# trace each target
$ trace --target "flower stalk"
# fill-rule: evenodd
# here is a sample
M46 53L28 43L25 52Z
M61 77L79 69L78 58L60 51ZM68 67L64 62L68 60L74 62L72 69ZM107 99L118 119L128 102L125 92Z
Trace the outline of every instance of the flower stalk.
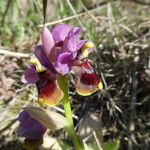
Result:
M65 128L73 143L76 149L77 150L84 150L84 146L81 140L77 135L74 129L74 125L72 115L71 107L69 98L68 89L69 91L68 85L67 78L66 76L62 76L59 80L59 83L61 88L64 93L64 97L63 97L62 101L64 108L66 117L68 121L68 123L66 127L67 128Z

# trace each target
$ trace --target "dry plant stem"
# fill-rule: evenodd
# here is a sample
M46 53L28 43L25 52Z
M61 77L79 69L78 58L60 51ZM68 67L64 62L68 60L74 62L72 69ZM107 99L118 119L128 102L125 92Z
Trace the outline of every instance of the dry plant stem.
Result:
M97 23L99 23L99 20L90 12L82 2L83 1L79 0L79 2L81 5L81 6L89 16L90 18L91 16L91 19Z
M29 58L30 56L31 55L23 53L8 51L10 50L1 49L1 46L0 48L0 54L4 55L8 57L12 57L25 58Z
M46 22L48 23L38 25L38 27L41 27L53 25L64 22L70 20L75 19L73 18L81 17L87 14L87 13L85 10L84 12L78 13L76 13L76 14L62 19L50 22ZM88 8L88 12L91 13L94 11L99 10L104 8L107 3L108 2L101 2L101 3L91 8ZM108 20L108 18L103 16L99 16L95 18L100 19Z
M76 12L70 1L71 0L66 0L70 8L76 17L78 22L84 31L85 31L85 29L80 20L79 17L78 17Z
M136 116L135 103L137 102L137 98L138 82L138 74L137 69L139 58L139 49L137 48L135 48L134 52L135 56L133 61L134 61L132 80L131 95L131 104L130 117L129 128L131 132L132 133L135 129L135 122ZM134 149L133 146L132 140L131 138L134 138L135 140L134 134L131 134L130 140L129 138L128 148L129 150L133 150Z
M97 145L99 150L103 150L103 149L99 140L97 136L95 131L93 131L93 134Z
M76 149L77 150L84 150L84 147L82 142L77 135L74 129L74 127L71 108L69 97L68 90L69 90L68 87L67 77L65 76L64 76L60 78L59 82L60 86L64 93L64 97L63 97L62 101L64 108L66 117L68 121L68 123L66 127L66 130L72 141Z

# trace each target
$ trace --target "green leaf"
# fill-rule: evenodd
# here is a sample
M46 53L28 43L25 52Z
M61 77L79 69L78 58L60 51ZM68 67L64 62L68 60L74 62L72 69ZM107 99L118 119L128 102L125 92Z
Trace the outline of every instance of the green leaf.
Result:
M104 150L118 150L119 149L120 141L118 140L111 142L106 142L102 145L103 149Z
M70 144L66 141L64 140L60 140L62 141L58 141L60 146L62 149L63 150L73 150L73 146L70 145L72 144Z

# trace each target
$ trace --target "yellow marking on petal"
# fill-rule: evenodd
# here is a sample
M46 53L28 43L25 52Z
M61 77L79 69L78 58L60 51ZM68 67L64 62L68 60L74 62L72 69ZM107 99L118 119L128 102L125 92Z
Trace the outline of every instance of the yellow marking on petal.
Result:
M82 53L83 57L87 57L89 53L88 50L90 48L94 47L94 44L91 42L86 42L83 47L81 51L82 51Z
M44 68L36 57L30 59L30 64L35 65L36 69L37 72L41 72L45 71L45 68Z
M97 89L87 90L89 89L83 89L77 88L76 91L79 95L86 96L88 96L94 93L94 91L95 93Z
M40 99L39 97L38 102L41 107L44 107L43 99L41 98Z
M103 89L103 85L101 81L98 85L98 89Z
M93 43L89 41L90 42L86 42L83 47L83 49L86 49L94 47L94 44Z
M42 97L39 97L39 105L43 107L45 105L51 106L55 106L64 96L64 95L63 91L59 88L57 81L55 84L56 87L53 88L55 88L53 92L50 92L51 90L51 88L49 89L50 91L49 90L50 93L47 94L46 91L42 96L40 92L39 95L40 96Z
M98 90L103 89L103 85L101 81L97 86L93 87L95 86L91 87L87 86L82 84L79 84L81 85L76 88L76 92L80 95L84 96L88 96L94 93Z
M59 101L63 98L64 95L62 91L56 91L54 94L49 97L41 98L39 98L39 102L38 100L40 106L42 106L43 108L44 105L53 106L57 105Z
M88 57L88 53L89 54L87 49L82 49L82 53L83 57Z

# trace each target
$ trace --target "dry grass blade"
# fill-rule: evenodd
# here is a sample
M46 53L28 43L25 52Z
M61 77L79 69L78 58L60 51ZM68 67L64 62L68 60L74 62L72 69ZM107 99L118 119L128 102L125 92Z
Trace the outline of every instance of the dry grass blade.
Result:
M91 16L91 19L97 23L99 23L99 20L88 10L82 2L81 0L79 1L82 7L89 16L90 18Z
M98 18L99 19L109 20L107 19L109 18L102 16L94 17L92 13L93 12L97 10L99 10L103 8L104 8L107 3L102 3L101 5L94 7L90 9L88 9L88 12L87 14L87 11L82 11L84 12L74 14L74 15L61 19L55 21L44 23L46 24L41 24L37 26L40 27L41 27L53 25L67 21L74 19L76 19L78 17L79 18L80 17L88 14L88 16L90 14L91 15L95 18L92 19L95 19L96 23L98 21L99 22ZM85 8L83 9L85 10Z
M137 34L133 32L133 30L128 27L127 26L123 24L119 24L119 26L123 28L130 33L133 34L134 37L138 38L138 35Z
M45 24L46 19L46 15L47 5L47 0L43 0L43 16L44 20L43 24Z
M103 150L98 138L94 130L93 133L93 134L97 145L99 149L99 150Z
M29 58L29 54L22 53L9 51L10 50L2 49L0 47L0 54L2 54L6 56L13 57L25 58Z
M85 30L85 29L80 20L79 17L78 17L76 12L70 1L71 0L66 0L70 8L76 17L79 23L83 30Z
M70 20L76 18L78 15L78 17L84 15L86 13L82 13L80 14L79 14L67 17L63 19L58 20L47 23L45 23L45 25L46 26L54 25L59 23L63 23L62 22ZM42 24L38 25L39 27L43 27L44 25Z

